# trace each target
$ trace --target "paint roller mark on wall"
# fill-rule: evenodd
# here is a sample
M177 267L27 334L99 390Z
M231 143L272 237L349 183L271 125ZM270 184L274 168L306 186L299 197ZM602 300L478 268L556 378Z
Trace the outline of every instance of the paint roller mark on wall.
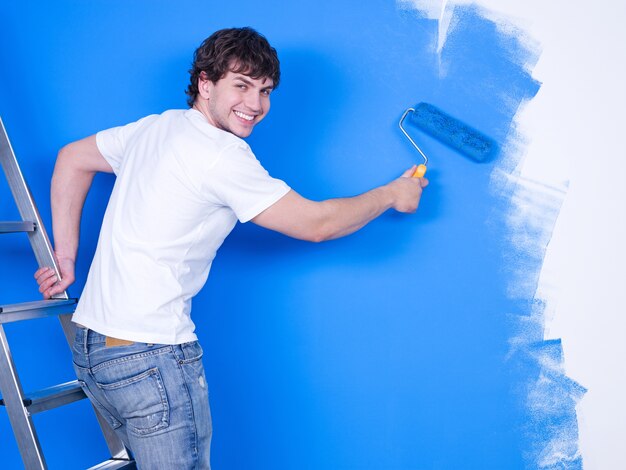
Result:
M501 233L503 257L502 265L509 287L509 296L517 302L518 310L512 318L518 333L510 335L511 352L506 362L512 374L511 382L522 408L520 425L525 436L524 460L530 468L550 469L555 468L576 469L583 467L578 448L578 434L575 406L586 390L565 376L563 365L563 356L560 340L543 341L545 306L535 298L539 276L548 243L567 188L546 188L535 182L520 179L513 171L523 157L525 144L524 138L516 132L514 118L520 106L535 96L541 85L529 74L540 54L539 46L513 26L484 18L487 12L476 7L455 5L446 7L447 18L444 38L438 40L444 46L440 53L440 81L432 101L447 111L496 139L501 149L501 158L491 175L490 188L495 196L491 226ZM426 12L427 2L414 2L415 8Z
M575 470L582 469L582 459L579 452L576 414L573 410L586 391L586 389L567 377L563 368L563 353L561 341L558 339L535 342L530 344L519 352L516 362L525 366L534 378L528 383L524 393L527 401L528 417L523 428L529 442L525 452L527 461L535 468L544 470L551 469L560 469Z
M538 59L540 50L515 29L515 36L507 33L511 28L500 26L493 22L484 18L477 7L456 7L452 10L455 17L454 26L450 28L442 55L442 65L447 71L440 81L440 86L437 92L438 98L450 101L456 109L444 108L447 112L469 123L495 139L501 144L515 136L511 134L513 120L518 110L524 103L533 98L540 88L540 83L531 76L530 71Z

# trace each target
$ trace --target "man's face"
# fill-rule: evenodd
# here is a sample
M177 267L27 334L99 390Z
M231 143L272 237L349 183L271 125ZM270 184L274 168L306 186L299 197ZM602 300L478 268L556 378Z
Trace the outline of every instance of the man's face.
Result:
M248 137L256 124L260 122L267 114L270 108L270 96L273 86L273 80L269 78L254 79L244 74L228 71L224 77L214 83L209 80L199 79L199 96L195 105L205 116L212 125L242 138Z

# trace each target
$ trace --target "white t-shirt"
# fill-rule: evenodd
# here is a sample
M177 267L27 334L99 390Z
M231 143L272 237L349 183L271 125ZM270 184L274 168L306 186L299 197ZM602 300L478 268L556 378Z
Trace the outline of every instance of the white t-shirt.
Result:
M117 177L105 214L96 251L82 296L72 320L104 335L140 342L174 344L196 340L195 327L190 317L191 299L204 285L217 250L238 221L247 222L284 196L291 189L284 182L270 177L243 140L209 124L200 112L190 109L167 111L160 115L151 115L131 124L99 132L96 137L98 149L112 167Z

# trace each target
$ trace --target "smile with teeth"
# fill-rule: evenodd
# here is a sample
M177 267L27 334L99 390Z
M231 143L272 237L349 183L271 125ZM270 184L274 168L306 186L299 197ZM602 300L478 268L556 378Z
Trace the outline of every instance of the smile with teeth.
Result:
M254 116L245 114L239 111L233 111L235 115L245 120L250 122L254 120Z

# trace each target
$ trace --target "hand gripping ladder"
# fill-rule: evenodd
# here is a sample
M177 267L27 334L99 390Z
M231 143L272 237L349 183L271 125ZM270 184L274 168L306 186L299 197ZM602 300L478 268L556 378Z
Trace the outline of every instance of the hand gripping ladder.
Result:
M5 406L22 458L26 470L42 470L47 468L31 415L85 398L84 393L76 380L44 389L28 395L24 394L11 355L4 329L4 324L12 322L57 315L69 345L73 344L75 328L70 318L77 301L68 297L65 291L54 299L7 305L0 305L0 391L3 397L0 404ZM23 177L3 124L0 118L0 162L22 219L15 222L0 222L0 233L26 232L39 266L52 266L59 273L50 242L31 194ZM107 422L96 410L96 414L112 458L91 468L90 470L135 469L135 464L123 443L117 436Z

